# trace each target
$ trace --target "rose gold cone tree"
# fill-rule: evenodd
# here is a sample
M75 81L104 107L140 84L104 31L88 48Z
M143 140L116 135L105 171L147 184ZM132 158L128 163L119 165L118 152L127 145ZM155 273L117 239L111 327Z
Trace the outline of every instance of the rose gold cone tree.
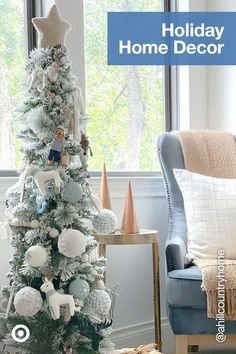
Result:
M121 228L121 232L125 234L135 234L139 232L139 228L136 216L136 212L135 210L133 196L131 182L129 181L127 196L126 197L124 209L122 223Z
M107 175L106 166L104 162L102 173L101 183L100 188L100 195L102 206L105 210L106 209L112 210L110 194L109 189L109 185Z

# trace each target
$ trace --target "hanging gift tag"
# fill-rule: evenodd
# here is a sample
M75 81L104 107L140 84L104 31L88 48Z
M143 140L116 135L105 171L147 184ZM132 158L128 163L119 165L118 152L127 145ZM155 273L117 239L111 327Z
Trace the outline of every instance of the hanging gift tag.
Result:
M69 155L66 153L62 153L61 157L61 161L60 162L61 166L65 166L65 167L69 165Z
M8 318L9 314L13 301L14 294L15 290L15 284L13 280L11 287L10 295L9 298L6 311L6 318Z

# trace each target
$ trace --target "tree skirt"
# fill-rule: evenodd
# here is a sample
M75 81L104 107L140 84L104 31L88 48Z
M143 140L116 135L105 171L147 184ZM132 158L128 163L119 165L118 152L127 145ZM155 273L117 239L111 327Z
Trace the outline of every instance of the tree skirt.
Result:
M140 346L137 348L136 349L126 348L119 350L115 351L113 354L148 354L157 354L157 353L161 354L160 352L155 349L155 344L150 344L148 345Z

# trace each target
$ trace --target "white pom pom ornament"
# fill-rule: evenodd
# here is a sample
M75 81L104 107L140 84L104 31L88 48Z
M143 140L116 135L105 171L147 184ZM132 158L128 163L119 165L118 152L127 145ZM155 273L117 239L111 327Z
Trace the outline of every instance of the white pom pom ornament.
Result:
M111 301L110 297L107 293L107 292L103 290L95 289L90 292L85 301L85 309L90 311L100 316L105 317L109 315L109 313L111 306Z
M54 102L58 105L62 103L63 101L62 97L58 95L57 94L54 98Z
M16 293L14 300L14 304L16 312L21 315L26 317L35 315L39 312L42 307L43 303L42 298L39 291L31 287L25 287Z
M37 228L39 227L39 221L37 220L32 220L31 223L31 227L36 229Z
M59 234L58 244L58 248L60 253L67 257L71 258L75 257L80 256L85 252L86 246L86 238L80 231L72 229L64 229L60 235Z
M34 245L36 246L31 246L26 252L25 257L27 262L29 266L36 267L41 267L46 263L48 256L46 249L39 245Z
M102 234L109 234L114 233L117 227L117 218L113 211L106 209L104 209L94 216L92 223L94 228L97 233Z
M52 238L56 238L59 234L58 230L54 228L53 228L49 230L49 236Z
M18 227L22 226L22 224L20 220L16 218L14 218L11 223L12 226Z

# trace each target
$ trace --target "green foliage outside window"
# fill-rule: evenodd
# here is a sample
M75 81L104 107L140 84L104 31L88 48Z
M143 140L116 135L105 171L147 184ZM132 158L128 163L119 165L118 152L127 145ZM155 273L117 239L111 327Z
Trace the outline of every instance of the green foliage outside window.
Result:
M164 130L163 93L163 68L158 66L120 67L107 66L107 11L162 11L162 1L140 0L136 1L126 0L119 1L115 0L105 0L99 1L85 0L85 37L86 79L86 98L87 112L91 118L88 124L88 133L94 152L94 157L90 161L91 170L100 170L104 160L109 170L155 171L159 169L156 154L156 143L158 134Z
M23 91L22 86L25 80L25 70L24 72L26 49L25 50L24 21L24 0L0 0L0 98L1 96L0 105L0 169L14 169L19 166L20 160L19 146L20 142L16 138L17 131L16 122L16 116L15 111L17 106L22 102L23 96Z

